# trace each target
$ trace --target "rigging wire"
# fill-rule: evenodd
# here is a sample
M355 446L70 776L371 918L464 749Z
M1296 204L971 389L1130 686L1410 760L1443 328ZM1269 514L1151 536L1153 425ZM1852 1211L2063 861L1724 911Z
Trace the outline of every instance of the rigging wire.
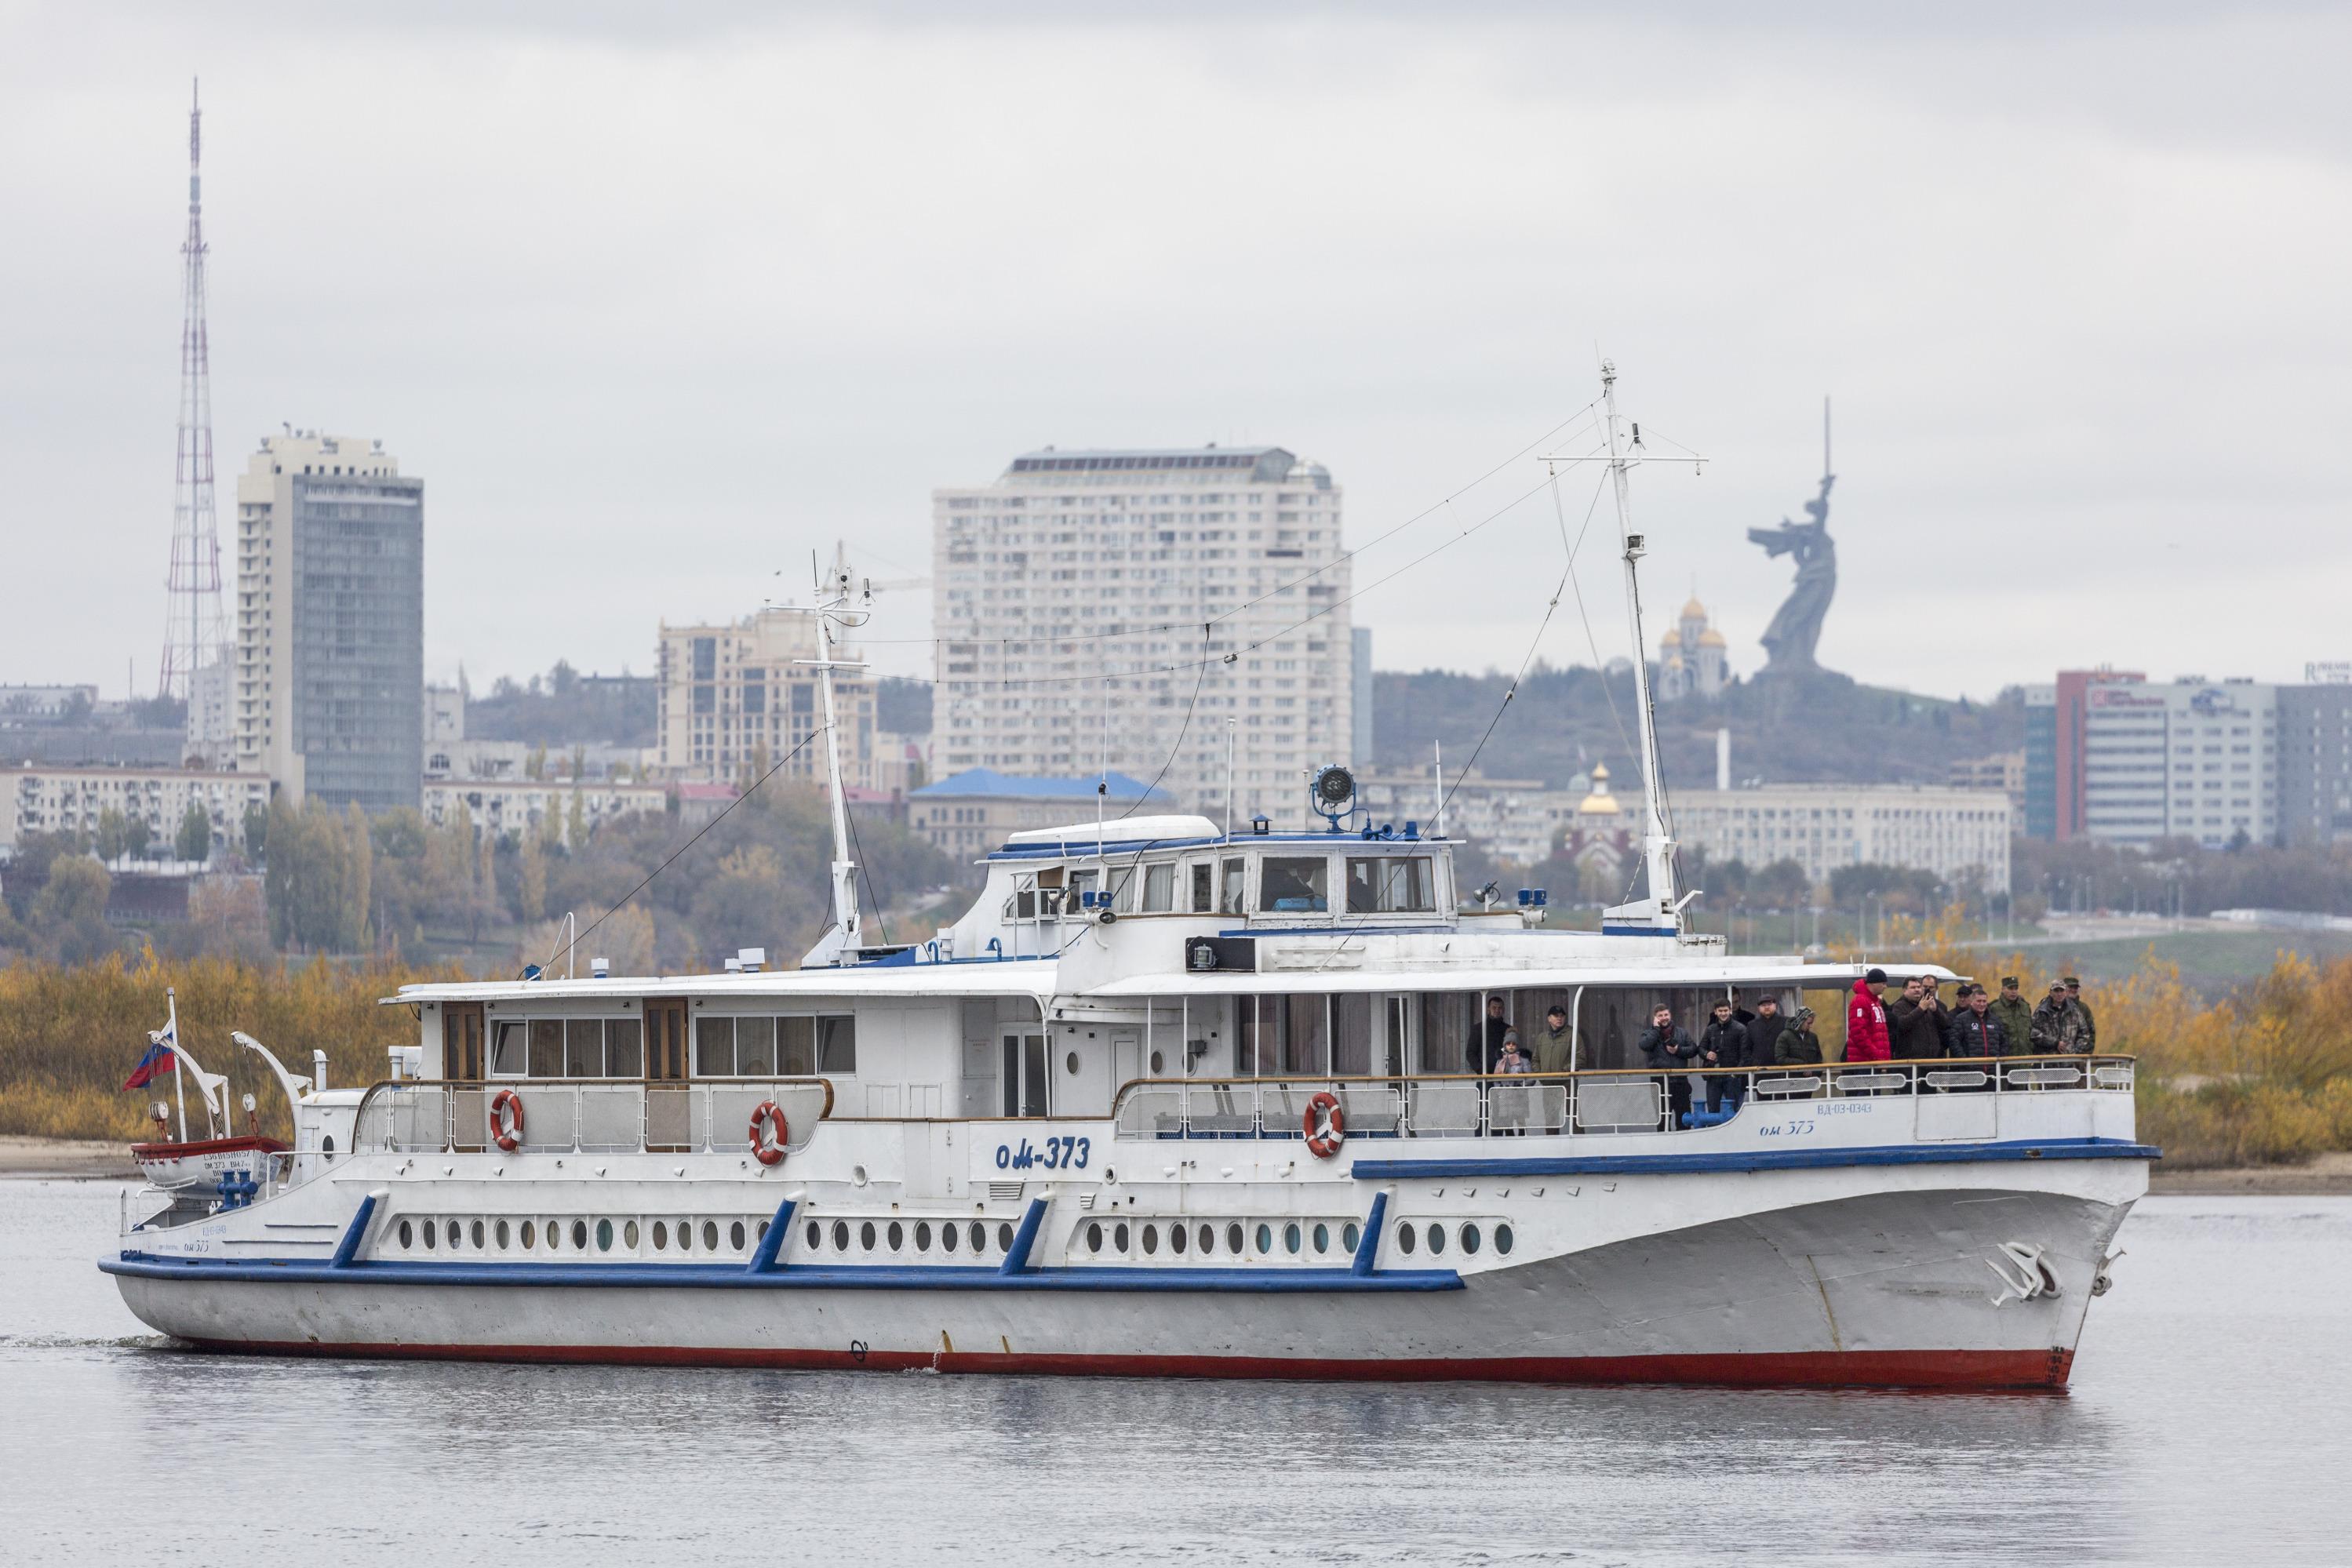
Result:
M585 939L718 825L722 819L749 798L827 729L821 726L801 740L759 779L730 802L619 900L571 941L573 947Z
M1549 482L1562 539L1570 561L1570 580L1592 658L1595 674L1599 681L1615 728L1628 756L1639 755L1626 733L1610 686L1607 671L1599 651L1596 633L1580 592L1580 584L1573 570L1573 559L1597 507L1601 489L1597 486L1575 546L1569 545L1564 514L1555 471ZM1635 657L1646 657L1646 650L1636 648Z

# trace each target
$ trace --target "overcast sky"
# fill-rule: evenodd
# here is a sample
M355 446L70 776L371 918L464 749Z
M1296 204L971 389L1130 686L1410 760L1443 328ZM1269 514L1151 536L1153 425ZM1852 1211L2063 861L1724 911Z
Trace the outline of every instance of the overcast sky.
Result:
M805 588L810 551L843 535L877 577L927 573L931 487L986 482L1031 447L1273 442L1329 465L1359 543L1462 488L1593 398L1597 352L1615 358L1627 413L1712 459L1702 477L1653 468L1633 490L1660 619L1696 584L1747 672L1790 575L1743 537L1799 510L1821 471L1821 397L1835 394L1839 583L1820 656L1863 679L1975 696L2086 663L2277 679L2352 653L2352 463L2344 436L2352 356L2352 15L2342 6L1951 6L1945 23L1880 6L1670 6L1643 20L1560 5L1307 8L904 5L876 10L614 6L380 5L373 21L217 0L201 6L0 5L0 680L155 681L170 537L188 78L203 76L215 416L225 539L245 458L281 422L381 439L426 486L427 672L648 668L657 622L730 616ZM1562 549L1542 496L1357 603L1383 668L1515 666L1536 630ZM1625 635L1610 550L1592 548L1582 578L1604 655ZM1360 556L1360 583L1440 541L1442 516ZM1457 525L1541 479L1524 460L1454 504ZM928 592L885 592L882 635L928 635ZM1554 663L1590 657L1571 603L1544 638ZM929 674L914 642L875 648L884 669Z

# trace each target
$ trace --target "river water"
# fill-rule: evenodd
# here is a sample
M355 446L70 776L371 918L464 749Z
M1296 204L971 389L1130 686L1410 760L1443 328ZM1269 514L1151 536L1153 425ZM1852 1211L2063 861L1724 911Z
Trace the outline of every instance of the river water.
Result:
M1339 1385L332 1363L213 1358L173 1352L146 1336L91 1261L113 1239L119 1187L110 1183L0 1181L0 1555L13 1564L163 1559L205 1563L653 1564L746 1558L794 1563L960 1562L1712 1563L1723 1562L2342 1563L2352 1558L2352 1198L2153 1198L2126 1223L2113 1293L2095 1303L2069 1395L1971 1396L1474 1385Z

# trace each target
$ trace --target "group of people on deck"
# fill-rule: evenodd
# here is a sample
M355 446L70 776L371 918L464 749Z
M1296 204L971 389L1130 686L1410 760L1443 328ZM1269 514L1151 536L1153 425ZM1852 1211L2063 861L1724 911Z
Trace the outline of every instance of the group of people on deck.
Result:
M1959 1010L1948 1009L1938 998L1937 981L1927 977L1910 977L1895 995L1884 970L1874 968L1855 982L1847 1014L1845 1061L2073 1054L2088 1055L2095 1050L2095 1023L2089 1006L2082 1000L2080 979L2070 976L2053 983L2043 1002L2028 1009L2016 977L2003 977L1998 998L1982 986L1962 981L1956 995Z

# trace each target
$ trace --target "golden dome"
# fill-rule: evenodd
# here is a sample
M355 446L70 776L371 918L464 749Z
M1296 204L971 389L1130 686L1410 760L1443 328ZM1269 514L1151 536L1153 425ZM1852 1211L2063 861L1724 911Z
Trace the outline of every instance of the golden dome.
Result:
M1678 653L1670 653L1664 661L1661 668L1668 670L1679 670L1685 667L1685 663Z
M1702 632L1698 640L1700 647L1727 647L1727 640L1711 627Z
M1683 608L1681 613L1681 619L1704 621L1707 619L1707 612L1702 603L1694 596Z
M1577 808L1577 815L1620 815L1622 810L1608 790L1609 771L1604 764L1596 764L1591 773L1590 791Z

